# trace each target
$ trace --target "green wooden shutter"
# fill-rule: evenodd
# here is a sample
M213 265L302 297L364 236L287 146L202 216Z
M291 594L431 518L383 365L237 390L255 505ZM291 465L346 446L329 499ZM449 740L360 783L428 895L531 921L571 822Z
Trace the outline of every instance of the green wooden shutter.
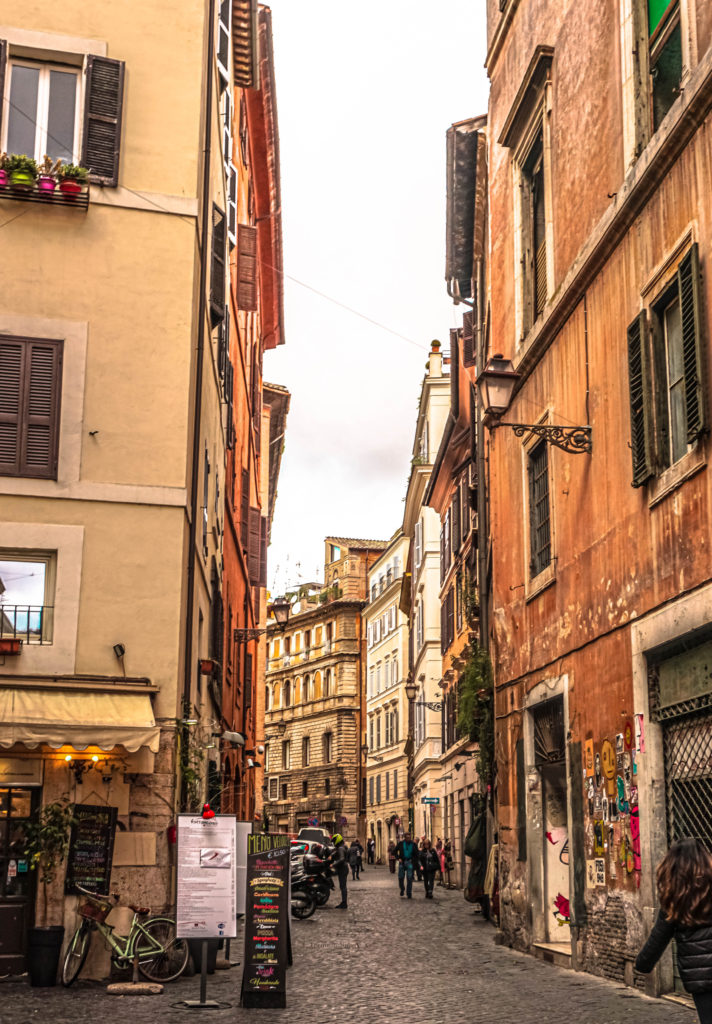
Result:
M120 152L125 62L100 56L88 55L86 67L86 89L81 164L90 169L91 180L105 186L116 187L118 183Z
M691 445L707 429L704 388L704 368L701 331L700 300L700 275L698 245L695 242L678 267L678 282L681 317L687 428L687 440Z
M631 442L633 475L632 486L639 487L653 475L653 462L652 386L647 340L647 323L645 310L627 328L631 430Z

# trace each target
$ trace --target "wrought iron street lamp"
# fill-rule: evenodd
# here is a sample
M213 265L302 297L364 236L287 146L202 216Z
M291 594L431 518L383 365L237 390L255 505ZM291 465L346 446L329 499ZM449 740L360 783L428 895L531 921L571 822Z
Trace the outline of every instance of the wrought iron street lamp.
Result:
M278 597L268 608L268 612L273 616L280 631L284 632L288 623L291 610L291 602L285 597ZM233 638L236 643L245 643L257 639L267 632L267 628L236 628L233 632Z
M437 712L442 710L443 702L416 701L417 686L416 683L409 679L405 686L406 697L412 706L424 706L433 711Z
M477 379L477 383L484 413L490 418L489 430L493 431L501 427L511 427L517 437L532 434L571 454L592 453L592 427L586 426L566 426L550 424L528 424L504 422L500 419L506 412L511 402L515 386L522 375L514 369L512 362L498 354L491 357Z

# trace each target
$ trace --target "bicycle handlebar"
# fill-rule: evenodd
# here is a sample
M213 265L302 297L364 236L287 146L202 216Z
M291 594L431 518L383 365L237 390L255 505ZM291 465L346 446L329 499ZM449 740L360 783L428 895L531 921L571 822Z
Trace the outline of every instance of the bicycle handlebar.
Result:
M110 900L112 897L117 904L121 896L117 893L106 894L100 893L95 893L85 889L76 882L74 884L76 889L81 893L87 896L97 899Z

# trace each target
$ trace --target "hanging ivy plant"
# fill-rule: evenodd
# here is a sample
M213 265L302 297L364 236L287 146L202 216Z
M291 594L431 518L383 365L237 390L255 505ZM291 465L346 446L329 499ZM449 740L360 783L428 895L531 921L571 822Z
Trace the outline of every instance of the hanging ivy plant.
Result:
M475 643L465 648L466 662L460 676L458 686L458 706L457 727L459 732L478 744L477 768L484 788L491 780L494 755L494 705L493 676L491 660L487 651Z

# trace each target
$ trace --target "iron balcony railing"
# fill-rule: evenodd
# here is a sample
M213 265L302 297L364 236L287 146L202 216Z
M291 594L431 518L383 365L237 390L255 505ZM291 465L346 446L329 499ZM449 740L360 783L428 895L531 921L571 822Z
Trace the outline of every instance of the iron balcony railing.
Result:
M50 644L54 606L18 605L1 604L0 609L0 639L20 639L26 644Z

